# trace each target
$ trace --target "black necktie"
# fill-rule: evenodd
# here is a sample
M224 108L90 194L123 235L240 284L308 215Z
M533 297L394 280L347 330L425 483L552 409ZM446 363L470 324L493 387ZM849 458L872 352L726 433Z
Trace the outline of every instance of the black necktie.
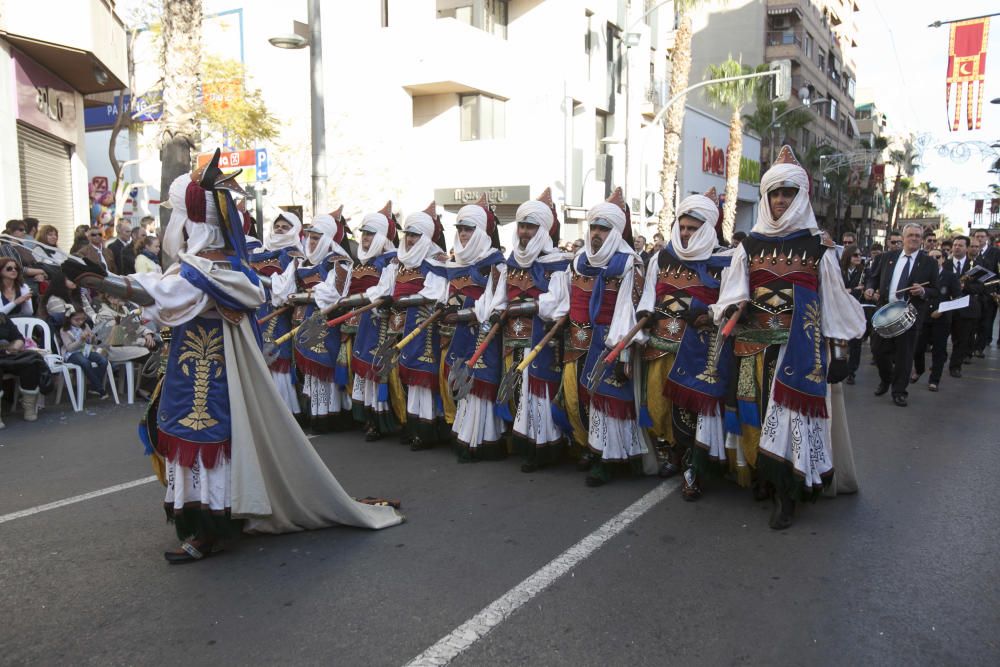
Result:
M903 268L897 285L897 290L903 289L909 286L909 279L911 260L911 256L905 256L906 262Z

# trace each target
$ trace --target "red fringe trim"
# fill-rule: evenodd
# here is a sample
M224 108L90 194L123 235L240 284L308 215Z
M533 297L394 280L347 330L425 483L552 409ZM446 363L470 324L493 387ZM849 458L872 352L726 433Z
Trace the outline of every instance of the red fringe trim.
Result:
M399 365L398 370L400 380L403 385L410 386L422 387L431 389L435 394L439 393L439 383L440 379L439 374L420 370L412 369Z
M489 402L495 402L496 400L498 388L496 384L478 379L474 379L471 394Z
M713 416L717 414L722 404L722 399L713 397L680 385L673 381L668 379L663 388L663 396L670 400L679 407L703 415L709 415Z
M773 395L775 400L778 404L811 417L828 418L825 396L810 396L795 390L776 380Z
M529 374L528 379L528 392L532 395L544 399L552 400L558 391L559 381L548 381L533 376Z
M158 430L157 449L164 453L164 457L169 461L189 468L194 466L200 452L202 465L205 469L211 469L216 466L221 455L227 460L231 458L231 443L228 439L222 442L214 443L198 443L174 436Z
M334 376L334 368L313 361L305 357L296 349L294 353L296 365L301 373L315 377L322 381L330 382Z
M279 373L286 373L290 372L291 368L291 359L287 359L279 358L272 363L269 367L271 371Z
M352 357L351 362L351 369L356 376L360 376L368 380L376 380L378 374L377 373L372 365L356 357Z
M636 415L634 402L617 399L598 394L593 394L590 398L591 409L595 409L611 417L618 419L635 419Z

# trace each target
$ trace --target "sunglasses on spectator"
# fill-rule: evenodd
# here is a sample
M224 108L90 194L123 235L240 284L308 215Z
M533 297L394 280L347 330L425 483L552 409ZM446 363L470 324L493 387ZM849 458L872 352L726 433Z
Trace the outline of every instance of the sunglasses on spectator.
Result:
M5 265L4 270L17 272L18 270L17 266L12 264L10 264L6 266Z

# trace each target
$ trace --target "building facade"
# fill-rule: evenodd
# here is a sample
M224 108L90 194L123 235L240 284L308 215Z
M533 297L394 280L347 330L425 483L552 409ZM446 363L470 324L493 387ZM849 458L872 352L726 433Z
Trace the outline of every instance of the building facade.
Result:
M788 143L814 177L813 207L820 222L832 228L844 220L844 205L838 208L835 194L824 174L828 160L819 158L819 153L845 154L857 151L859 138L855 116L856 68L851 52L857 45L858 30L854 17L859 8L857 0L731 0L726 3L705 3L692 14L693 35L691 82L704 80L709 65L721 63L730 57L750 66L786 59L791 61L792 95L788 103L789 110L806 105L813 118L805 128L789 133L774 129L774 143ZM697 92L688 99L689 105L708 113L716 113L702 92ZM769 155L760 155L762 170L767 168Z
M127 73L124 29L111 0L81 0L77 2L0 0L0 161L3 177L0 187L0 214L3 220L26 217L38 218L41 224L53 224L60 232L60 245L69 248L75 226L89 222L88 178L84 126L85 107L88 103L84 96L123 88Z

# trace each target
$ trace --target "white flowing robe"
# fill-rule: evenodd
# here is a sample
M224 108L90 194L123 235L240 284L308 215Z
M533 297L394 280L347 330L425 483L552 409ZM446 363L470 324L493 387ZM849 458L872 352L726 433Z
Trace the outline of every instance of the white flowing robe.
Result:
M771 394L767 410L762 419L760 448L773 456L789 462L808 488L822 485L822 478L833 469L830 419L803 414L773 401L773 385L767 389ZM835 253L828 251L823 254L819 267L819 293L821 316L821 330L824 337L845 340L859 338L865 333L865 317L860 304L845 288ZM739 246L734 253L731 266L723 271L719 301L710 307L716 324L722 324L725 310L731 305L737 305L750 299L748 259L743 247ZM786 348L783 343L776 363L779 368ZM831 415L831 391L826 396L827 412ZM734 436L728 446L735 446L739 442Z
M399 524L404 518L391 507L377 507L360 503L348 496L314 449L275 390L247 315L237 325L223 319L225 362L231 414L231 461L220 462L211 470L200 468L199 492L213 510L230 505L233 517L248 519L243 530L249 532L282 533L321 528L339 524L377 529ZM211 316L215 311L214 299L179 275L180 265L175 264L163 274L145 273L132 276L154 299L155 304L144 309L149 316L169 326L178 326L200 315ZM205 258L182 254L180 258L251 310L264 301L264 291L240 272L221 268ZM177 507L183 495L193 493L195 482L192 469L168 463L168 478L172 473L176 482L167 492L167 501Z
M457 402L453 430L459 442L474 450L482 444L496 442L502 439L504 431L503 419L496 415L493 402L471 394ZM492 270L483 294L474 302L473 313L479 325L489 321L491 314L503 311L507 304L506 289L500 290L498 286L506 283L506 264L500 263L495 266L499 276L495 285ZM502 377L503 368L499 370Z
M558 441L564 436L552 418L551 406L556 397L550 395L546 387L544 397L537 396L528 391L529 383L529 368L525 368L521 375L521 390L513 425L514 433L535 445L548 445ZM553 315L560 306L559 300L566 291L564 284L568 275L562 270L551 274L548 291L540 293L536 301L540 318L549 321L556 319ZM507 278L505 270L498 281L497 290L507 295Z
M726 441L724 425L724 414L722 410L717 410L715 415L703 414L698 414L695 432L695 441L708 451L708 456L713 460L726 461ZM656 304L656 290L657 276L659 269L659 253L655 253L650 259L647 265L645 274L648 278L644 283L643 292L636 310L638 312L646 311L654 312ZM730 249L724 249L726 254L730 253ZM745 461L741 465L746 466Z
M303 372L302 394L310 397L310 414L315 417L323 417L351 411L351 393L336 383L332 378L328 381ZM337 287L337 270L330 270L326 279L315 286L312 294L318 309L322 310L332 307L348 294L350 283L350 265L347 269L348 276L342 288ZM297 259L291 262L281 274L276 274L272 280L272 303L277 307L282 306L297 289L296 271L299 267L301 260ZM323 259L324 263L334 259L350 264L350 259L345 256L332 254Z
M639 427L637 419L620 419L610 416L592 406L589 410L588 446L600 454L603 461L619 461L642 456L644 474L655 474L658 469L655 451L645 430ZM631 267L624 274L617 294L614 312L604 343L604 349L608 351L618 344L636 324L635 309L632 299L636 271ZM640 355L632 355L631 345L644 343L648 338L647 334L640 330L618 358L631 366L635 409L637 417L641 409L641 378ZM569 312L572 275L577 261L584 261L582 250L565 271L565 280L559 281L555 289L550 282L550 290L557 305L551 314L551 319L557 319ZM595 340L592 345L600 344Z

